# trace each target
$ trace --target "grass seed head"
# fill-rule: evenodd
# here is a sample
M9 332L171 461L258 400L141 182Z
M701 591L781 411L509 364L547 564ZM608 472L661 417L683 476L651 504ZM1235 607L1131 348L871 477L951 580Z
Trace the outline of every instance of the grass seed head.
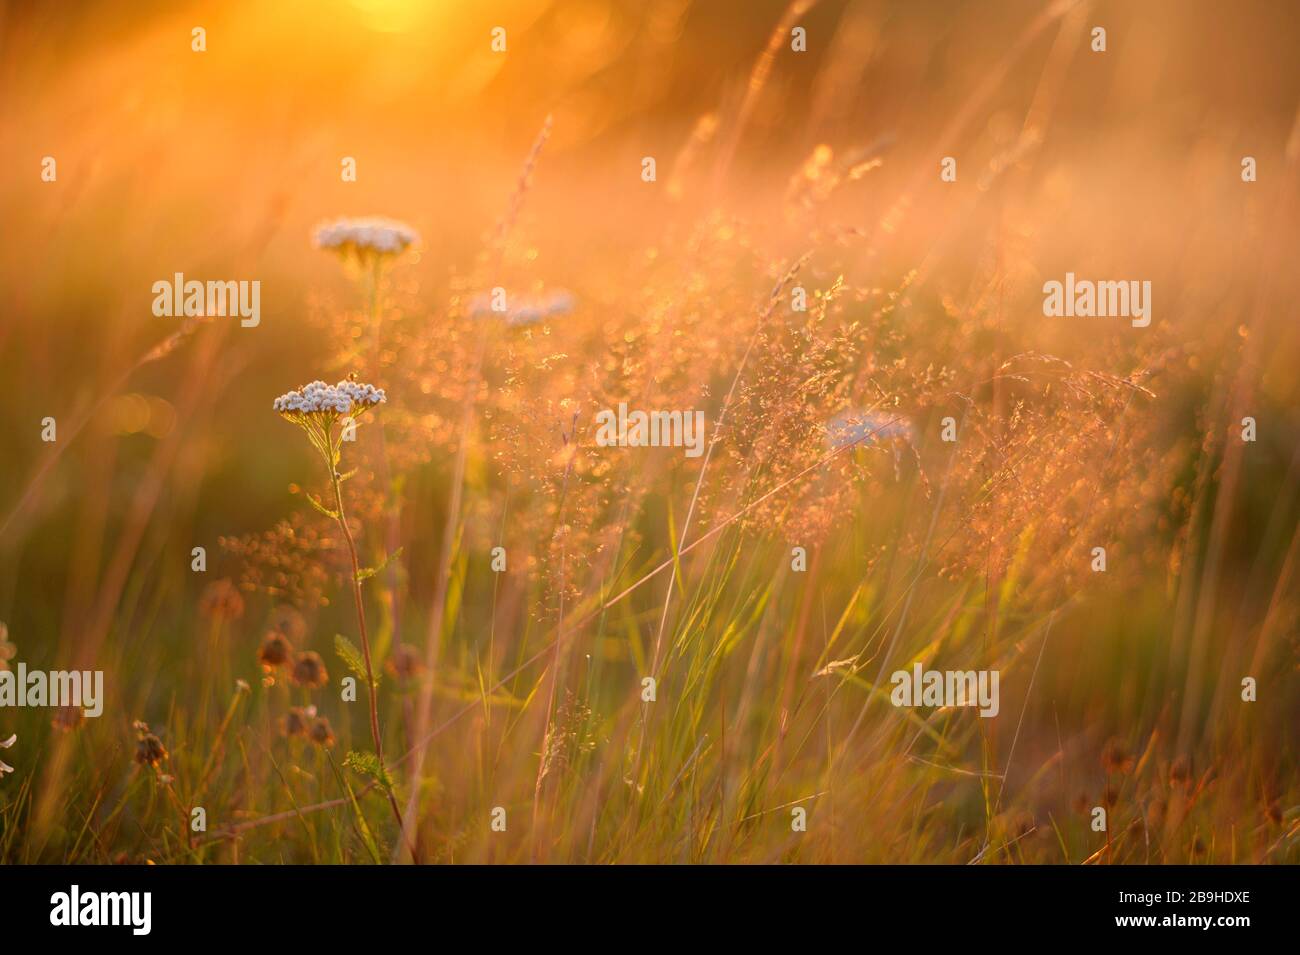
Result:
M146 765L156 768L168 758L168 752L159 738L150 731L148 724L142 721L136 721L133 726L137 733L137 741L134 756L135 761L141 765Z

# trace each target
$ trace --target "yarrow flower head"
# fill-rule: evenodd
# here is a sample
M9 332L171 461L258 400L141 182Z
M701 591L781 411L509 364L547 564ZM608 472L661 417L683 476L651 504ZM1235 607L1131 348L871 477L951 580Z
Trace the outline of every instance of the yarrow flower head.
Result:
M368 410L387 401L384 390L349 378L334 385L317 380L280 396L274 400L272 408L287 420L299 425L333 472L339 462L342 439L335 436L333 426L338 420L347 418L353 425Z
M335 253L343 259L369 263L400 255L420 239L416 230L402 222L381 217L343 218L318 226L313 237L317 248Z
M279 396L273 403L274 410L289 418L302 415L356 415L387 400L385 391L370 384L364 384L351 380L343 380L334 385L318 380Z

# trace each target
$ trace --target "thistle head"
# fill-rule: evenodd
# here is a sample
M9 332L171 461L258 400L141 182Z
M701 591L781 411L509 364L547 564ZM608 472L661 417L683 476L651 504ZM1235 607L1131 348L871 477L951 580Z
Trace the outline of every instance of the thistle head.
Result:
M272 630L267 632L258 651L258 659L265 670L270 671L282 666L288 662L293 651L293 647L288 637L278 631Z

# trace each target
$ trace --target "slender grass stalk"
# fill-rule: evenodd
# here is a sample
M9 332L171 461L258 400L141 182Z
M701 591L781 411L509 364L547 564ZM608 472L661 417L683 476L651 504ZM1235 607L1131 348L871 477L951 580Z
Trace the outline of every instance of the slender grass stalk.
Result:
M477 394L481 383L490 330L486 324L480 333L467 389L464 412L460 425L457 454L451 475L443 536L433 599L426 634L426 678L418 697L415 735L417 739L426 739L432 715L433 698L441 646L442 630L454 548L460 521L468 448L475 419ZM499 269L504 259L506 241L517 218L540 153L551 133L552 117L548 115L527 156L507 210L495 228L483 256L483 265L490 261ZM408 842L415 843L414 827L417 821L419 805L419 789L426 754L418 742L411 770L411 793L406 806L413 830L408 833Z

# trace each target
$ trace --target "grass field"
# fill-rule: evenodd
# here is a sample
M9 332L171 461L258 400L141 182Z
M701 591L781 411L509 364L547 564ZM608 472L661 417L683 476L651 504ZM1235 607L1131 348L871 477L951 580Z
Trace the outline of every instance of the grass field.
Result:
M0 321L0 670L103 672L102 713L1 702L0 863L1294 863L1300 860L1299 316L1300 10L1276 3L575 0L476 4L285 1L222 4L8 4L0 15L4 320ZM997 715L954 704L896 706L892 676L925 671L997 673ZM260 283L257 317L157 315L155 284L185 280ZM1148 317L1046 315L1044 284L1149 281ZM610 446L600 422L619 407L703 422L698 446ZM276 398L317 379L383 389L324 410L279 412ZM395 219L380 250L342 216Z

